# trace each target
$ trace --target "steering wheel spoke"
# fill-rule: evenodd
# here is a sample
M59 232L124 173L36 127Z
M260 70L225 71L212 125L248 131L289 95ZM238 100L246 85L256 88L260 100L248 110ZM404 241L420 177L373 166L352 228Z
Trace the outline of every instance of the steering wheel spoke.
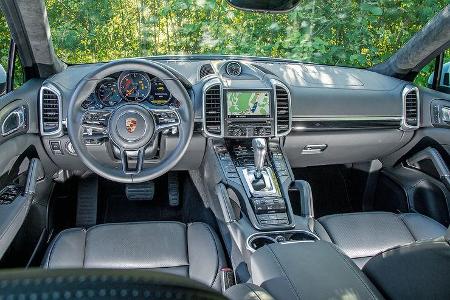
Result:
M120 156L122 167L124 174L130 175L134 175L140 173L143 167L144 159L144 154L145 150L144 147L143 147L136 150L122 149L120 149ZM133 161L134 163L135 161L134 166L133 165Z
M180 117L178 112L176 108L172 108L170 109L152 109L151 111L154 117L155 123L155 133L156 133L174 128L177 128L180 124Z
M155 178L172 169L182 158L188 147L193 133L194 121L193 105L186 88L171 71L159 64L146 59L124 59L101 65L83 78L78 84L69 102L67 122L68 122L67 130L75 150L82 161L87 167L101 176L118 182L131 183L144 182ZM127 72L131 70L146 73L161 79L171 93L179 102L177 108L157 109L151 109L144 103L132 103L126 102L111 109L83 109L82 104L95 90L99 82L103 79L119 72ZM156 134L174 129L178 130L177 142L171 151L163 152L162 156L148 166L144 164L145 150L154 145ZM104 141L109 141L112 145L114 154L110 156L110 148L104 146ZM101 150L106 151L105 156L98 160ZM85 147L89 144L96 145L101 143L100 147ZM117 165L118 156L122 166Z
M132 150L120 149L120 159L122 163L122 169L124 174L131 175L139 174L142 170L142 168L144 164L144 155L145 149L141 148L136 150ZM132 166L133 159L135 162L134 166Z
M91 136L108 137L108 124L109 118L113 110L89 110L84 113L82 120L83 135Z

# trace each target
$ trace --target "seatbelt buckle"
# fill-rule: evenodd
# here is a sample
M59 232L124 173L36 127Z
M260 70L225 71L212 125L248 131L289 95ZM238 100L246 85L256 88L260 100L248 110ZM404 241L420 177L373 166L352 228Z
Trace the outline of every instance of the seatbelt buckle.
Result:
M222 293L226 291L227 289L236 284L235 280L235 276L233 270L230 268L225 267L220 270L221 276L221 283Z

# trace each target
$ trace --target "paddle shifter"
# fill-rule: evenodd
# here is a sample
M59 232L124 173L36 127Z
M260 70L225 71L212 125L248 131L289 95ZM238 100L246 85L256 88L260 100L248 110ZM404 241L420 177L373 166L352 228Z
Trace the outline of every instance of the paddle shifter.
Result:
M267 152L267 147L266 140L262 138L254 138L252 141L252 145L254 153L254 163L255 167L254 176L252 183L253 188L257 191L263 190L266 186L266 184L263 175L263 171L265 159Z

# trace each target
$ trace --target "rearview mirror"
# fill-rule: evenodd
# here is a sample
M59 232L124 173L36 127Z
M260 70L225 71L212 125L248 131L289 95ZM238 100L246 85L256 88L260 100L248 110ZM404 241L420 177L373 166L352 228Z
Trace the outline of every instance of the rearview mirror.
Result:
M3 95L6 91L6 83L7 75L2 65L0 65L0 96Z
M272 12L284 12L289 11L295 8L298 4L300 0L226 0L231 5L239 9L255 11Z

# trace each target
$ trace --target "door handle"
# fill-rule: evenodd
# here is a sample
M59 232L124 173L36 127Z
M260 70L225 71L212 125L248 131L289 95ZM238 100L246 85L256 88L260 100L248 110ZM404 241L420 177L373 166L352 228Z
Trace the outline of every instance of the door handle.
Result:
M11 134L17 131L18 130L26 127L26 107L22 105L22 106L19 107L10 112L4 120L1 127L1 132L2 136L6 136Z
M309 144L311 145L307 145L302 149L301 153L304 154L317 154L323 152L329 146L326 144Z

